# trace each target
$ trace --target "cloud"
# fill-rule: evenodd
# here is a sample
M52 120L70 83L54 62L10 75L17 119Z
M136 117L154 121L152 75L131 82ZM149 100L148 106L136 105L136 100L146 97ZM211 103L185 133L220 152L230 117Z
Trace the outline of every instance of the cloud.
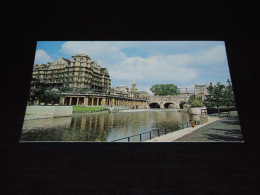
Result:
M200 51L204 52L205 51L213 48L217 46L224 46L224 42L222 41L113 41L105 42L110 45L121 49L132 48L138 49L140 51L147 52L151 54L149 55L164 55L183 54L187 54L196 52Z
M139 82L150 82L151 84L160 83L173 83L177 81L190 81L197 76L197 72L189 68L185 67L185 62L178 59L178 56L153 56L145 58L139 57L134 57L128 58L124 61L112 67L110 71L111 78L118 80L131 80L134 78Z
M48 62L52 62L54 61L50 55L44 50L39 49L41 50L36 50L35 59L34 64L46 64Z
M147 57L130 57L119 63L114 65L109 71L112 79L114 79L114 81L119 80L129 81L135 78L137 82L142 83L150 83L150 85L157 83L183 83L183 85L190 85L196 81L203 81L204 78L212 76L213 80L216 74L229 74L227 63L226 55L224 46L217 46L212 48L205 51L194 52L189 54L165 55L155 55Z
M210 49L203 51L196 52L192 54L192 58L194 65L195 63L198 67L202 66L203 67L207 66L208 67L212 66L210 67L216 66L214 67L219 67L223 66L228 67L227 64L227 60L225 46L217 46Z
M115 63L123 60L127 58L126 54L120 50L120 48L112 44L109 44L109 42L89 41L79 41L81 42L73 41L68 41L70 42L65 42L61 47L60 52L71 55L76 54L80 54L85 53L83 54L88 54L93 61L97 61L100 65L104 66L108 66Z
M151 85L159 83L175 83L181 86L187 85L190 86L197 82L202 82L207 78L213 78L211 79L217 78L215 74L225 74L229 72L224 43L223 41L216 41L210 42L204 41L189 41L185 42L179 41L171 41L167 42L163 41L153 41L149 42L143 41L87 41L83 42L71 41L63 43L59 52L69 55L81 53L88 54L93 61L97 61L100 65L107 68L111 76L112 86L117 86L122 83L127 84L131 83L133 79L136 79L137 85L144 89L148 89Z

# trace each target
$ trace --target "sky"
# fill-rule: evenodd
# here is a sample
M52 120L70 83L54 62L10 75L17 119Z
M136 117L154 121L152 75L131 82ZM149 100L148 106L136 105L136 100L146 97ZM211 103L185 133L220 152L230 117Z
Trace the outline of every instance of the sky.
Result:
M195 84L215 83L220 82L227 85L227 79L231 80L229 71L225 45L224 41L38 41L37 44L34 64L45 64L48 62L53 62L61 57L71 60L71 56L75 54L85 54L89 55L92 61L96 61L101 67L107 68L111 79L111 87L115 87L123 84L130 88L134 79L136 83L138 90L144 90L150 93L151 86L155 84L173 84L179 87L181 91L185 91L184 87L188 87L188 91L193 92Z

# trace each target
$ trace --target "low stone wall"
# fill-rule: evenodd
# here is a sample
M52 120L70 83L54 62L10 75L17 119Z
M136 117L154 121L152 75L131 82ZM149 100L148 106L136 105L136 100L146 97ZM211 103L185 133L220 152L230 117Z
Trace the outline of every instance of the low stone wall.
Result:
M57 117L68 116L72 116L73 108L72 106L27 106L26 110L25 119L42 118Z
M193 114L198 115L199 114L200 116L201 112L202 109L206 109L206 107L199 107L197 108L189 108L188 111L189 114Z
M200 123L201 125L207 123L208 123L208 116L206 115L202 116L200 116Z

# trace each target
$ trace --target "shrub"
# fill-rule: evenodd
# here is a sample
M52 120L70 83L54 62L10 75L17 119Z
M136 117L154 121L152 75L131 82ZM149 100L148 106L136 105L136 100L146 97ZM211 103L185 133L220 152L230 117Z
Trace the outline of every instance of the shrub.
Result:
M191 106L192 108L197 107L204 107L204 105L201 101L197 100L194 100L191 102Z

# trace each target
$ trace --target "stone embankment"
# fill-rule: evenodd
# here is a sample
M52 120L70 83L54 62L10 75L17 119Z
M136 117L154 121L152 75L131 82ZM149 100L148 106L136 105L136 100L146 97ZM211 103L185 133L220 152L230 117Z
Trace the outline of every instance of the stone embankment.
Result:
M25 115L25 119L24 120L38 119L45 118L57 117L72 116L73 108L72 106L27 106Z

